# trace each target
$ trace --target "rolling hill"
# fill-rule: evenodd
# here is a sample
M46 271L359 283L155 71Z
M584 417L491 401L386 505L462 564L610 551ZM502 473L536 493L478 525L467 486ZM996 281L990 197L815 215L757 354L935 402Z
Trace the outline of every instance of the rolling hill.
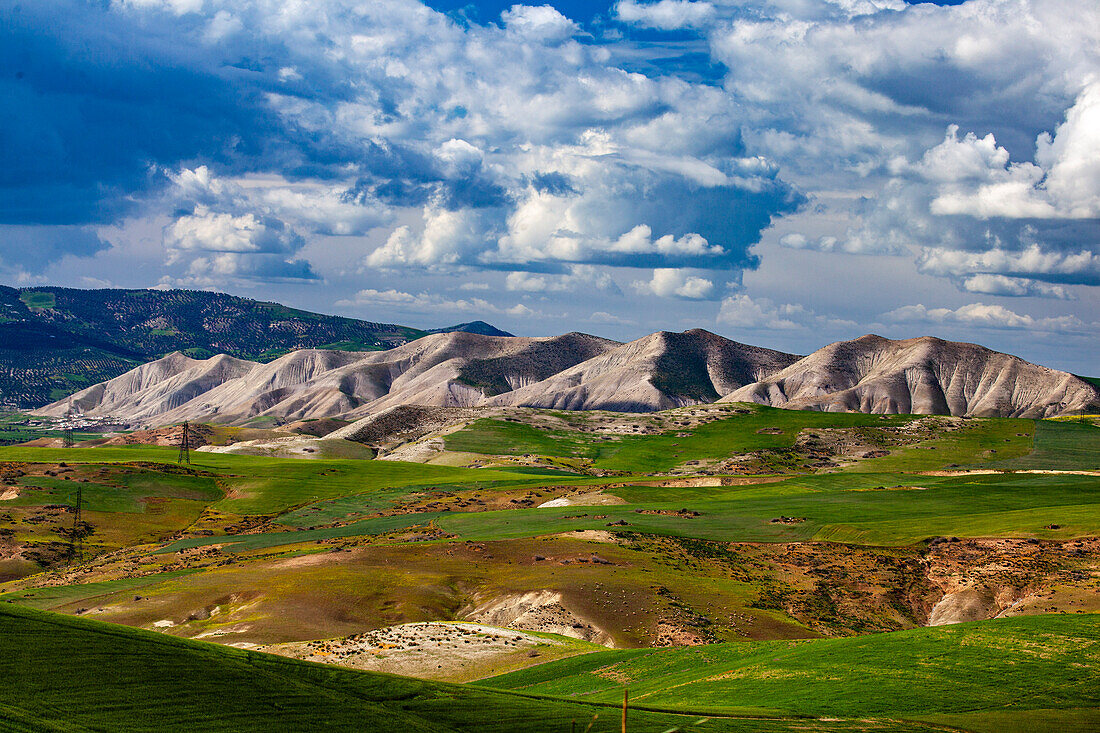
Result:
M1100 720L1100 696L1092 668L1100 653L1100 614L1074 616L1032 616L841 639L720 644L706 647L599 652L549 663L488 680L488 684L502 688L612 703L626 684L640 705L688 705L701 709L755 709L816 715L890 715L929 719L977 730L1004 730L1005 721L1015 719L1019 730L1051 730L1059 720L1059 730L1088 730ZM945 660L945 664L931 664L930 659Z
M434 733L569 730L572 721L588 721L598 716L593 732L618 730L618 713L613 706L553 699L349 670L199 642L87 620L15 607L0 608L0 666L6 682L0 688L0 728L17 731L154 731L382 730ZM771 720L727 718L704 728L711 731L800 731L806 722L777 718ZM684 715L635 711L631 715L631 730L643 733L663 731L698 720ZM867 730L864 726L843 721L822 724L821 731ZM917 730L925 727L888 724L873 728L882 731Z

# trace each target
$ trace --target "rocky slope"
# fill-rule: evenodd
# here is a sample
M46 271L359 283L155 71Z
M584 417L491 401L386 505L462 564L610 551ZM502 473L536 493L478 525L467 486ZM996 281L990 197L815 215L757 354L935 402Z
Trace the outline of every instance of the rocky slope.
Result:
M629 412L647 412L692 404L714 402L722 395L775 373L798 360L798 356L738 343L700 329L682 333L658 332L620 346L537 383L520 388L489 400L489 404L577 410L602 409Z
M873 334L853 340L828 345L768 378L740 388L721 398L725 402L750 401L784 408L877 413L946 414L958 416L992 416L1038 418L1100 410L1100 390L1078 377L972 344L927 337L893 341Z
M337 416L352 421L408 405L454 408L509 407L646 412L715 401L748 401L795 409L956 415L1038 417L1100 410L1100 390L1082 379L974 345L927 338L892 341L875 335L833 344L803 358L734 342L701 329L679 333L659 332L625 344L578 333L549 338L496 337L460 332L434 334L383 352L298 350L265 364L222 355L202 360L175 353L74 394L72 407L92 416L114 416L138 426L156 426L190 419L240 425L262 417L281 421ZM61 400L38 411L44 415L64 416L68 401Z
M549 338L493 337L460 332L431 335L384 352L298 350L264 365L223 355L200 361L175 353L72 395L72 407L88 415L118 415L140 426L201 419L240 424L262 416L285 420L341 415L353 418L400 404L467 406L481 403L490 396L540 380L619 345L615 342L578 333ZM40 414L60 416L67 412L67 399L41 408Z

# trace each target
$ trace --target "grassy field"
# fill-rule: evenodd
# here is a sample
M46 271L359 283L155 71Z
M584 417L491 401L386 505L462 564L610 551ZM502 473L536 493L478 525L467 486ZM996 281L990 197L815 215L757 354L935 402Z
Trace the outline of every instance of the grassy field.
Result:
M636 473L649 473L666 471L688 460L721 459L733 454L765 449L779 449L792 447L801 429L818 427L901 426L913 420L913 416L889 416L884 419L877 415L825 413L783 410L762 406L730 405L728 417L689 429L678 426L671 418L676 412L670 411L669 425L661 433L654 435L629 435L601 441L580 432L544 430L522 423L491 419L477 420L466 428L446 437L447 450L486 454L515 455L531 454L592 459L597 468Z
M776 472L806 471L796 458L785 453L795 445L801 431L809 429L848 429L874 443L884 440L892 431L905 428L921 418L909 415L878 415L801 411L740 404L727 407L728 416L694 427L684 427L675 410L664 413L656 434L630 434L623 436L596 436L573 429L551 429L515 421L483 418L446 437L446 449L465 453L499 455L535 455L590 460L596 469L641 473L665 472L689 461L713 461L744 453L759 452L762 467L772 466ZM861 462L847 470L881 472L937 469L955 463L1023 457L1031 450L1034 421L992 418L955 423L953 432L892 450L890 456ZM648 424L649 416L639 419L639 428Z
M1024 617L843 639L725 644L685 649L610 651L566 659L487 680L485 684L507 689L610 702L620 698L625 685L639 705L687 705L701 710L786 712L824 716L862 716L887 715L907 717L965 714L976 724L988 712L993 730L1030 730L1026 715L1011 723L1012 716L1034 709L1062 711L1051 717L1062 731L1089 730L1100 720L1100 614L1077 615Z
M576 720L584 726L595 717L591 732L618 731L618 711L612 707L353 671L203 643L11 606L0 607L0 720L6 730L31 731L125 730L130 731L191 731L204 728L225 731L311 730L476 731L569 731ZM934 729L923 724L885 721L713 718L699 724L700 716L636 711L630 712L630 731L667 731L681 726L700 731L890 731Z
M940 535L1029 537L1072 537L1100 533L1100 477L1067 475L1003 474L943 477L884 474L831 474L793 478L782 482L740 487L703 487L687 490L662 487L633 486L606 490L629 503L585 510L579 507L529 508L474 512L430 512L363 519L335 527L287 532L275 531L229 538L220 536L180 540L166 547L166 552L230 541L234 552L341 537L377 535L413 526L432 525L463 540L489 541L613 527L628 531L736 542L786 542L822 539L872 545L905 545ZM790 524L771 521L783 515L801 520ZM680 508L698 512L698 516L675 514ZM295 512L288 521L301 522L303 512ZM334 506L333 514L347 507L342 501Z
M1042 420L1036 421L1034 449L1026 454L988 463L987 467L1016 470L1036 469L1055 470L1100 470L1100 427L1085 421Z
M306 460L191 452L191 467L220 475L229 496L215 505L218 510L241 515L276 514L310 502L396 487L436 485L456 485L470 482L539 480L524 472L457 468L424 464L357 460ZM178 451L172 448L136 446L64 449L11 446L0 448L0 461L9 461L86 463L155 462L175 465Z
M1100 726L1100 615L1042 615L925 630L931 607L944 596L937 579L974 577L1022 614L1099 608L1094 593L1100 530L1100 476L1064 472L1099 468L1100 430L1092 421L970 420L798 412L736 405L711 422L690 425L684 412L638 417L641 434L595 435L585 416L549 412L532 423L481 420L447 438L449 453L491 468L326 457L312 460L193 452L191 467L176 466L176 449L149 446L61 448L0 447L0 549L24 549L0 560L0 693L0 727L29 730L180 729L250 730L318 727L440 731L569 730L600 715L591 732L619 730L616 704L626 685L637 705L671 712L632 713L631 731L708 730L1087 730ZM592 628L619 648L551 662L492 679L509 693L374 675L186 641L197 637L260 645L346 637L402 623L474 618L481 603L514 603L544 593L558 633ZM66 555L78 486L87 529L81 566ZM529 453L578 470L570 473L523 466ZM508 668L471 665L457 680L475 679ZM849 451L817 464L813 444ZM752 456L742 475L713 475L744 468L729 457ZM104 682L94 671L109 664L121 671ZM225 689L249 689L248 700L224 696ZM159 632L126 631L91 618ZM496 455L515 456L515 466L501 467ZM967 473L966 468L997 468L1003 473ZM579 503L537 508L555 498ZM514 664L537 664L518 652ZM656 650L652 645L705 644Z

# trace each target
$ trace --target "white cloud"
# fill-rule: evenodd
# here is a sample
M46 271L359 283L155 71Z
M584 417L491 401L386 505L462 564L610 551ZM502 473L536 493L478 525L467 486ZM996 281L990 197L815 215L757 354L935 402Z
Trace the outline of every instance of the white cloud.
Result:
M711 244L698 233L689 233L677 238L670 234L652 240L652 229L647 224L640 224L624 234L611 244L610 251L619 253L646 254L656 253L668 255L692 255L701 256L722 254L721 246Z
M514 32L523 36L545 42L560 42L568 39L578 30L577 25L550 5L530 6L517 4L502 13L501 17L509 31Z
M814 315L801 306L790 304L777 305L768 298L755 299L743 294L723 298L718 316L717 321L731 326L753 330L764 329L786 330L804 328L803 324L795 322Z
M622 325L637 325L637 321L629 319L604 311L596 311L591 314L588 320L594 323Z
M938 194L931 204L932 213L948 215L969 215L985 219L992 217L1023 218L1094 218L1100 216L1100 110L1100 82L1093 82L1082 91L1054 135L1042 133L1036 141L1036 163L1010 162L1007 150L997 145L992 133L980 139L971 132L959 140L956 126L951 126L943 143L927 152L917 168L927 178L940 184Z
M359 235L389 221L391 217L390 208L370 196L351 192L352 180L338 183L309 180L290 181L279 175L226 178L218 176L205 165L165 173L173 185L165 192L166 204L174 207L199 205L236 213L259 213L293 223L304 231L334 235Z
M1075 316L1036 318L1026 314L1019 314L1000 305L989 305L981 303L971 303L953 310L948 308L928 308L922 304L900 307L883 315L884 320L902 323L960 324L966 326L1000 329L1016 329L1054 331L1070 331L1082 329L1086 325Z
M1029 296L1069 300L1076 299L1067 289L1059 285L1054 285L1026 278L1008 276L996 274L981 273L969 276L961 281L960 288L966 292L1014 297Z
M243 25L239 18L227 11L223 10L217 12L214 16L208 23L204 34L204 38L207 42L214 43L219 42L243 29Z
M727 25L716 23L708 37L714 55L730 69L724 84L746 102L744 138L782 166L784 177L802 186L816 201L785 224L782 246L826 252L909 255L932 249L1025 251L1035 243L1048 253L1075 258L1081 250L1096 253L1096 229L1085 226L1100 213L1100 61L1100 5L1074 0L975 0L944 8L922 3L880 12L868 2L804 3L799 0L774 0L753 13L731 15ZM1054 133L1038 135L1033 161L1019 156L1042 128ZM1066 220L1081 222L1075 233L1059 227ZM956 121L945 138L943 119Z
M809 250L823 252L831 252L838 251L854 253L860 252L859 241L854 238L841 240L834 236L828 235L810 239L801 233L790 233L780 237L779 244L784 247L792 249Z
M204 0L112 0L112 5L125 9L153 9L166 10L178 15L200 12L203 8Z
M979 252L944 248L926 248L917 261L920 271L930 274L945 276L959 276L977 274L1029 275L1033 277L1046 277L1089 280L1100 283L1100 255L1085 249L1075 252L1062 252L1045 250L1035 243L1020 251L1011 251L997 247Z
M353 298L339 300L335 304L342 307L363 306L386 306L409 312L419 312L448 311L485 314L505 314L518 317L535 316L540 314L534 310L521 303L508 307L501 307L480 298L449 299L437 294L423 292L414 294L394 289L381 290L368 288L358 291Z
M582 289L588 292L599 291L617 294L621 292L609 274L594 266L582 265L570 265L565 274L558 275L548 274L536 274L519 271L509 273L505 281L506 290L534 293L553 292L574 292Z
M162 120L180 125L152 136L174 144L155 148L146 161L178 172L165 194L123 191L131 211L165 229L173 276L207 277L271 267L337 249L371 254L352 288L413 293L430 290L423 269L455 273L521 271L521 276L486 275L516 293L578 293L585 310L619 311L567 269L569 265L637 267L648 288L699 295L720 276L733 281L761 255L793 262L798 254L753 245L770 225L787 248L818 251L805 267L875 276L875 266L861 257L834 263L834 252L903 255L883 268L937 276L969 293L1056 298L1100 283L1097 212L1097 98L1100 94L1100 5L1091 0L973 0L945 7L888 0L748 0L744 3L622 0L618 20L652 28L693 28L695 33L641 34L605 16L583 29L552 7L517 5L488 23L455 19L411 0L118 0L111 5L75 3L105 21L71 43L90 42L87 58L106 58L95 38L133 38L119 77L98 66L88 78L90 96L125 85L146 110L161 94L140 100L141 86L127 81L142 68L173 68L194 84ZM774 302L729 300L726 313L753 322L802 324L810 335L823 318L791 307L806 286L830 290L825 273L762 289ZM910 276L898 291L884 286L844 306L840 314L877 313L900 303L937 302L945 284ZM651 271L692 269L698 288L649 276ZM668 301L669 321L693 315L693 305ZM36 130L57 111L46 106L24 126ZM1084 321L1097 302L1084 294L1074 308ZM277 221L310 245L279 240ZM124 147L146 153L140 127ZM208 161L220 174L179 161ZM99 143L103 129L80 134ZM243 251L211 251L213 242ZM807 302L838 302L825 293Z
M659 268L653 270L652 278L648 281L634 281L631 286L640 293L656 295L662 297L673 297L692 300L704 300L709 299L715 294L715 286L711 280L691 274L685 270L673 268Z
M301 240L297 234L277 220L264 220L251 213L235 216L229 214L212 212L200 206L190 215L180 217L165 230L165 243L170 253L169 262L179 257L182 250L235 253L291 253L298 247Z
M417 233L409 226L402 226L393 231L383 246L368 255L365 261L367 265L375 267L414 266L429 268L443 268L461 263L484 245L484 233L487 226L485 213L478 210L469 209L451 210L436 206L424 208L422 228Z
M661 0L649 3L638 3L631 0L623 0L616 5L616 15L622 21L646 27L664 30L675 30L680 28L701 26L712 20L716 15L715 7L709 2L685 0Z

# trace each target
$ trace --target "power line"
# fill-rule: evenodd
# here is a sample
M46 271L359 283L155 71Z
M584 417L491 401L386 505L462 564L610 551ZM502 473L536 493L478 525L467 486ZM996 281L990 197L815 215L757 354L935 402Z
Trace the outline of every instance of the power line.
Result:
M72 448L74 445L74 441L72 425L72 419L73 415L72 410L72 401L70 396L67 409L66 420L63 430L63 448Z
M191 465L189 454L189 422L185 421L183 424L181 438L179 446L179 453L177 463Z
M70 536L70 560L78 564L82 563L83 558L82 493L82 486L78 483L76 487L77 492L76 497L73 525Z

